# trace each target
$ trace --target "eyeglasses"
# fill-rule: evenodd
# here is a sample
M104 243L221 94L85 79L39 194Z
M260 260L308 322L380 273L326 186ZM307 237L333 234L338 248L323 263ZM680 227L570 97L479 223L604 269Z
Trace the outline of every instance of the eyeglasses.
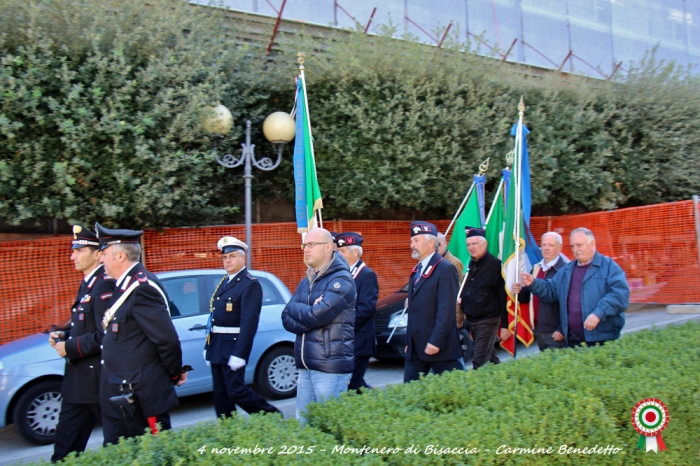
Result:
M327 242L308 242L310 243L305 243L301 244L301 249L304 250L308 248L309 249L310 249L320 244L330 244Z

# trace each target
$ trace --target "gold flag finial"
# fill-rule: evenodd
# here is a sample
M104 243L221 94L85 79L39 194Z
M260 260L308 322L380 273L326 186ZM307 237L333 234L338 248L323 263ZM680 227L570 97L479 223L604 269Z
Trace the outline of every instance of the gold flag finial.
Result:
M482 176L488 169L489 165L490 157L489 157L479 165L479 169L478 176Z
M297 60L300 66L300 70L304 70L305 53L303 52L298 52L297 55Z
M516 153L512 150L508 152L505 157L507 166L512 166L514 161L515 154Z
M524 100L522 94L521 97L520 101L518 105L518 110L521 115L524 113L525 109Z

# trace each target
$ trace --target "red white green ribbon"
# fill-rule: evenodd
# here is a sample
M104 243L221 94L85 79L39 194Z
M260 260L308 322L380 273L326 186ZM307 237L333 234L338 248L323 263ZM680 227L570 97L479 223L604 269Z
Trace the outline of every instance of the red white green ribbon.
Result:
M641 436L636 447L647 452L651 450L656 453L667 449L667 448L660 433L667 427L669 420L669 416L668 409L662 401L654 398L649 398L642 400L636 404L632 411L632 424L635 429Z

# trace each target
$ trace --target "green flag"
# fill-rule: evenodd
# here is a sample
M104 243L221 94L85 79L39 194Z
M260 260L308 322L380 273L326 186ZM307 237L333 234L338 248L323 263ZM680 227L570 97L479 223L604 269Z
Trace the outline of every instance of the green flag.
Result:
M296 129L294 153L293 159L295 183L295 206L298 230L299 233L304 233L311 229L319 226L318 221L323 204L317 178L313 148L313 144L303 71L297 82L296 113Z
M481 218L477 195L472 191L464 209L455 222L453 227L451 236L448 243L447 249L465 265L465 271L471 258L466 247L466 237L465 226L481 228Z

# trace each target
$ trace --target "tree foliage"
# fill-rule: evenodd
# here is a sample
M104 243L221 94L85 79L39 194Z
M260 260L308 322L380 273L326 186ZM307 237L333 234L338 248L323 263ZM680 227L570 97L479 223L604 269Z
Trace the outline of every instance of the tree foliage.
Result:
M88 0L72 2L7 0L0 8L1 27L0 110L0 216L11 223L46 218L86 221L98 219L108 224L130 224L136 226L162 226L216 222L230 208L231 200L225 197L226 175L207 154L212 144L197 124L202 108L225 99L233 110L255 105L261 97L260 62L249 57L249 46L231 46L223 35L225 18L221 11L195 8L182 1Z
M524 67L506 65L453 49L440 51L417 44L355 34L347 40L329 40L322 54L313 55L308 66L309 94L322 192L338 215L377 213L377 209L408 209L435 217L451 215L468 189L481 160L492 157L488 174L491 196L506 164L505 155L514 145L509 129L518 121L517 104L522 95L526 103L525 122L531 131L529 138L534 210L540 214L593 211L687 199L694 193L700 179L700 166L690 163L699 135L690 128L700 105L700 91L697 78L672 63L658 62L651 52L645 60L630 69L627 77L612 82L550 72L539 74Z
M325 38L303 34L280 38L280 50L269 57L261 46L244 39L246 24L228 19L225 10L193 6L182 0L90 0L4 0L0 6L0 218L11 224L52 218L130 226L183 226L231 221L242 192L241 172L219 168L209 153L212 141L199 124L203 107L222 102L233 111L236 127L221 143L222 150L235 151L242 137L244 119L252 119L257 153L270 150L258 129L267 113L292 108L297 51L305 51L309 102L319 178L328 217L380 218L395 210L432 218L451 215L463 197L480 162L491 156L488 187L494 189L513 143L509 128L517 121L517 102L524 96L531 154L534 212L541 214L588 211L686 199L700 183L700 167L693 162L700 135L691 128L700 107L700 87L695 76L671 63L658 62L651 53L619 80L610 82L505 64L467 52L469 45L452 40L442 50L381 35L339 31ZM293 199L293 171L288 157L274 173L255 171L254 196L259 200Z

